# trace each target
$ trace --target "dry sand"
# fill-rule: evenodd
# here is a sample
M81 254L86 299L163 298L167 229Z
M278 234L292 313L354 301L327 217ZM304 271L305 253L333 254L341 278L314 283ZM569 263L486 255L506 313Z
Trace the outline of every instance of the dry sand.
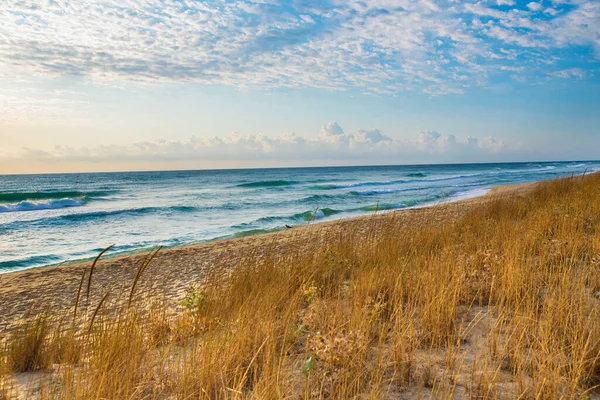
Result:
M152 297L165 298L174 305L184 297L186 288L201 284L204 277L211 271L221 271L225 273L250 257L272 256L265 254L265 249L276 248L279 256L305 246L314 249L316 241L322 241L326 236L342 230L351 229L356 232L365 230L381 219L393 219L399 230L409 225L418 224L420 220L433 216L446 219L456 218L478 203L509 195L518 195L531 189L532 184L498 186L484 196L428 207L387 212L328 222L310 224L268 234L203 243L161 250L153 261L139 284L139 291L147 299ZM0 274L0 334L12 331L24 316L50 310L54 313L69 312L74 303L82 274L91 267L91 261ZM134 254L100 260L94 272L90 303L96 303L108 291L125 293L135 276L138 266L146 254Z

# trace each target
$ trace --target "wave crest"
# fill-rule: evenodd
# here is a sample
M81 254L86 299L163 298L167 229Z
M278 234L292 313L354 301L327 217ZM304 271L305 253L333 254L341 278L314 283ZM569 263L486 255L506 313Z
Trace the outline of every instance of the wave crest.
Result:
M275 187L290 186L299 183L295 181L277 180L272 180L270 181L260 181L244 183L236 185L236 187L243 188L260 188Z
M322 190L327 190L342 189L359 187L370 186L380 186L397 184L411 182L406 180L393 180L389 181L371 181L363 182L348 184L322 184L316 185L316 188Z
M407 206L406 204L402 203L382 203L378 204L365 206L359 208L360 211L374 212L381 211L392 210L406 208Z
M94 191L90 192L70 191L55 191L51 192L43 191L37 192L14 192L0 193L0 203L15 203L26 202L44 201L68 199L97 197L102 197L114 193L111 191Z
M301 213L294 215L292 219L298 220L311 221L317 219L319 219L343 212L340 210L329 208L323 208L321 209L311 210Z
M0 205L0 213L9 212L17 212L26 211L45 210L58 209L72 207L78 207L84 205L85 203L84 199L80 198L81 199L64 198L66 199L56 199L45 201L36 202L28 201L21 201L17 203Z

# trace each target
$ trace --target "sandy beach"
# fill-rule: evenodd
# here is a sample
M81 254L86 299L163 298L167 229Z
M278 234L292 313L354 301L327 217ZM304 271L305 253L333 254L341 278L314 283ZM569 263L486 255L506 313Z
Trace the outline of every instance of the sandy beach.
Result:
M399 229L431 217L449 220L457 217L478 204L500 197L517 195L530 189L536 183L496 186L488 193L482 196L427 207L376 213L359 217L309 224L274 233L222 240L161 250L152 261L139 284L144 299L165 299L174 307L183 296L188 287L201 285L204 278L211 272L226 273L246 259L270 256L283 257L292 249L304 248L314 250L316 242L324 242L338 231L350 229L357 232L366 231L382 221L393 221ZM73 307L82 273L90 268L92 261L86 261L0 274L0 332L13 330L24 316L50 310L57 313L68 313ZM95 303L108 291L125 293L135 276L139 263L145 258L147 252L101 259L95 268L90 302ZM265 254L264 249L273 248L273 244L277 250L277 254Z
M600 310L597 252L598 208L597 191L600 175L494 187L485 195L427 207L381 212L359 217L310 224L268 234L162 249L140 275L137 270L151 252L101 259L91 273L91 260L0 275L0 320L7 342L2 390L11 398L127 398L131 392L144 398L232 397L237 398L351 398L350 391L365 394L364 398L400 399L427 398L522 398L529 393L541 393L540 398L580 398L580 394L598 396L595 380L600 351L600 331L596 323Z

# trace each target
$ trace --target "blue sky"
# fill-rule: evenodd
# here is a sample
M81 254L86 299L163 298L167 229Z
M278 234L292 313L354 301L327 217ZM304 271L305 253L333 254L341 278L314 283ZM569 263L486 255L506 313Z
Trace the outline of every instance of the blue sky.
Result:
M0 18L0 173L105 170L324 165L596 159L600 140L600 4L598 0L480 0L271 1L113 0L77 2L62 0L3 0Z

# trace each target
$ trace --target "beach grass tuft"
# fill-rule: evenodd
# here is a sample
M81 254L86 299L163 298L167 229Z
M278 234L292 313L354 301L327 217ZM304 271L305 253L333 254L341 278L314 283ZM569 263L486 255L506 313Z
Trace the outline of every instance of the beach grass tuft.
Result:
M49 324L48 315L41 314L26 322L8 345L8 357L9 363L15 372L30 372L35 371L49 367L51 362L49 343Z

